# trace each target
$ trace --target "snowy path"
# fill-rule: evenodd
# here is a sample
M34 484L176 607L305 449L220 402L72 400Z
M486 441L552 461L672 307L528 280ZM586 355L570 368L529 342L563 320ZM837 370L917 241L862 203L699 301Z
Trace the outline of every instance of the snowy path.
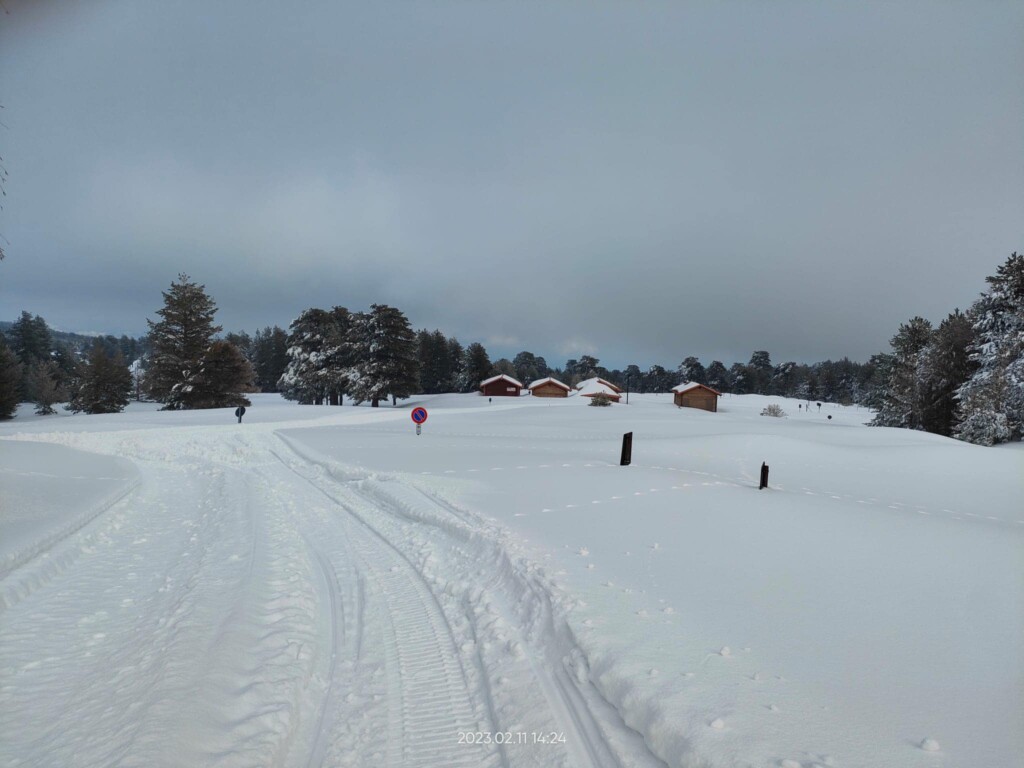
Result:
M568 607L534 564L511 557L491 525L407 483L361 476L310 454L266 427L242 432L218 428L50 435L47 439L132 460L139 473L134 489L68 530L44 552L16 564L0 583L0 764L134 765L662 766L575 667L580 657L564 617Z

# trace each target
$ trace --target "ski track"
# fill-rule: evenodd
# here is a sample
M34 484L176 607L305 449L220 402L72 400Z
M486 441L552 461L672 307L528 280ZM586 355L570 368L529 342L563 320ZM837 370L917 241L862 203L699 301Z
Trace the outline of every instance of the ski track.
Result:
M157 765L454 766L663 767L592 684L555 589L536 566L510 550L503 530L402 477L369 476L310 455L298 444L266 429L232 436L148 432L49 435L55 441L131 459L139 469L138 482L43 544L0 581L0 764ZM565 733L565 744L459 743L460 733Z

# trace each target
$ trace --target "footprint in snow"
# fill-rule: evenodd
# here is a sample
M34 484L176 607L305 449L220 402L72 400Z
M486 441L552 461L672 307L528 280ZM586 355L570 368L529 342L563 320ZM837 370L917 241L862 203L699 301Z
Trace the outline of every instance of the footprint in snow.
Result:
M709 727L716 730L725 730L725 721L721 718L716 718L709 723Z
M928 752L933 752L933 753L941 751L941 746L934 738L925 738L918 745L921 750Z
M641 617L645 617L649 614L648 613L645 609L641 609L637 611L636 610L636 615Z
M585 547L581 547L577 550L577 554L582 557L588 557L590 553L589 549Z

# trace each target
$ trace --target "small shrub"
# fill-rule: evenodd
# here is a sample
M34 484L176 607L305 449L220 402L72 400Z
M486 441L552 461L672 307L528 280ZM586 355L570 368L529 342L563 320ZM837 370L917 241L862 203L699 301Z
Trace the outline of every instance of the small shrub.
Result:
M590 398L589 406L602 407L606 407L611 405L613 401L609 396L603 393L600 393Z
M778 404L770 404L762 410L760 415L764 416L779 417L785 417L786 414Z

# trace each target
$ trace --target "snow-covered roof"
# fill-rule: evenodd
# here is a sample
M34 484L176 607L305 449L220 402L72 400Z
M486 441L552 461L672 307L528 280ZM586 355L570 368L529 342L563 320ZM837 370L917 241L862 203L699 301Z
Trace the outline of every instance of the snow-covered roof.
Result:
M551 377L546 377L532 381L527 388L531 390L546 383L551 383L568 391L572 388L558 380Z
M500 380L504 380L517 386L522 388L523 384L517 380L505 374L499 374L499 375L489 378L481 382L480 385L482 387L488 384L496 382Z
M616 385L600 377L593 377L578 383L575 388L578 391L582 392L586 388L595 384L599 384L605 387L614 393L621 393L623 390Z
M684 382L672 388L672 391L676 393L680 393L700 388L707 390L719 396L721 393L708 386L695 382Z
M612 384L611 386L599 379L594 379L579 383L577 386L578 395L586 397L592 397L599 394L603 394L615 399L619 399L620 393L615 390Z

